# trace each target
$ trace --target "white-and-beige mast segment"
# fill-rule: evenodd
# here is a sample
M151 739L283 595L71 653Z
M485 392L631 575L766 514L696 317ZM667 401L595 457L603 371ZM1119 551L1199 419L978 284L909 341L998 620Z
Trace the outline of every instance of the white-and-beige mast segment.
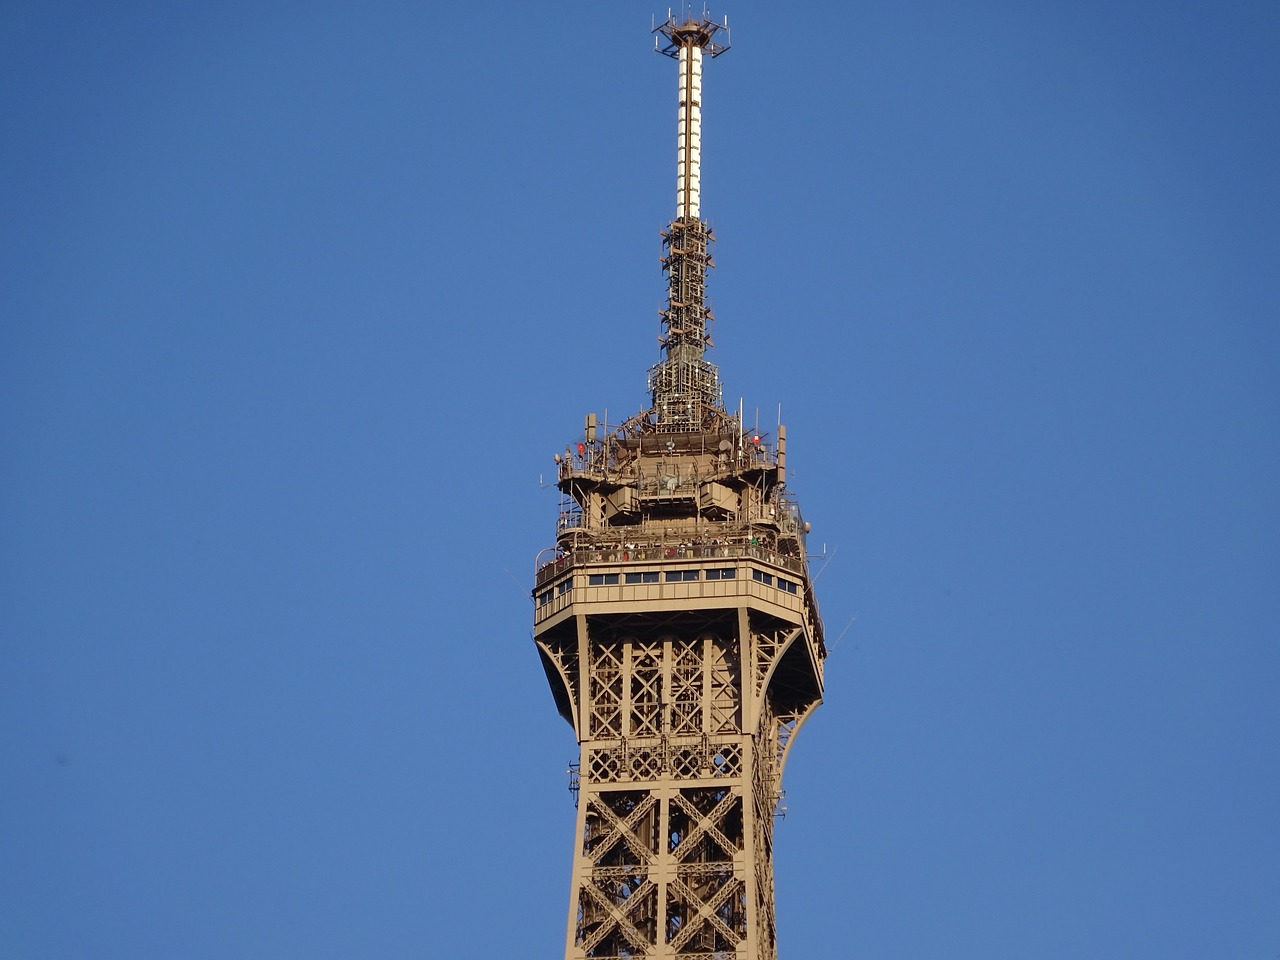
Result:
M702 47L683 43L679 48L679 130L677 188L677 218L699 218L700 184L701 119L700 101L701 97Z
M679 92L676 218L700 218L701 111L703 51L720 25L711 23L709 31L701 23L683 33L666 23L661 29L671 40L672 53L679 63ZM724 51L728 46L716 45L712 57Z

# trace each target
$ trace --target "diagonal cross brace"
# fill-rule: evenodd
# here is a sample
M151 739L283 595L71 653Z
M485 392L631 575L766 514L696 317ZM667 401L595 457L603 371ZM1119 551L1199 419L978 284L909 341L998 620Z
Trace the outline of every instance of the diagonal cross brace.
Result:
M718 828L718 824L739 799L738 795L730 791L710 812L704 815L681 796L677 794L671 798L671 802L696 821L693 827L681 840L672 853L677 855L681 847L698 839L707 834L724 848L727 852L737 850L741 844L731 840Z
M617 926L630 941L635 948L642 949L652 942L631 923L628 915L638 904L642 903L646 894L656 886L647 878L627 900L625 909L621 909L593 883L585 883L581 889L609 914L609 923L604 923L588 938L583 943L583 952L589 952L596 946Z
M742 887L742 881L736 878L720 887L709 901L704 901L679 878L671 880L670 888L681 896L686 903L695 908L701 920L712 925L721 932L730 943L737 945L741 939L740 934L730 928L716 912L732 896ZM678 950L688 942L697 930L699 924L691 923L685 925L671 942L672 946Z
M594 798L593 807L612 828L600 844L601 856L608 852L620 838L624 840L629 848L639 857L641 863L651 863L654 857L653 852L646 847L635 834L633 828L636 822L648 813L658 800L650 793L631 813L625 820L619 818L598 795Z

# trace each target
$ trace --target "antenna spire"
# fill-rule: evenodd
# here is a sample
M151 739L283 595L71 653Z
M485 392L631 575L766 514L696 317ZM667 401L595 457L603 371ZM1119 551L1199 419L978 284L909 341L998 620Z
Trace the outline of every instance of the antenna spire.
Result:
M668 304L662 312L664 359L650 370L649 381L658 432L687 432L701 429L708 408L719 411L723 406L717 368L703 357L710 340L707 328L712 314L706 302L706 272L713 265L709 249L714 237L707 223L700 216L702 66L705 55L715 58L728 49L728 27L706 17L681 19L669 13L668 19L652 31L667 39L664 47L659 40L658 52L678 61L679 74L676 215L663 235L664 254L661 262L668 279ZM723 29L726 43L714 39Z

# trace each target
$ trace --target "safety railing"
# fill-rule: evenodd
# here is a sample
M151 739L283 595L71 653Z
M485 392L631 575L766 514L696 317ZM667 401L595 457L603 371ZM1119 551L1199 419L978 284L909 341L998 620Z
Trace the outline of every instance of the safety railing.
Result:
M536 587L541 587L572 567L591 564L649 563L674 560L740 558L758 559L789 571L803 577L806 573L804 560L796 556L779 554L760 543L742 542L696 542L683 541L674 543L628 543L596 544L558 552L549 559L540 561L536 577Z

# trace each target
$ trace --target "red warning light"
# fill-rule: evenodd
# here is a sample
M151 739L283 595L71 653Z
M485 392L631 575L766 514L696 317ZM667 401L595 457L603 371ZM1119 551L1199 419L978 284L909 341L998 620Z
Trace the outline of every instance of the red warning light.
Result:
M578 443L577 448L579 455L583 455L585 452L585 445L582 443Z
M761 442L761 437L758 435L753 435L751 439L753 443L759 445Z

